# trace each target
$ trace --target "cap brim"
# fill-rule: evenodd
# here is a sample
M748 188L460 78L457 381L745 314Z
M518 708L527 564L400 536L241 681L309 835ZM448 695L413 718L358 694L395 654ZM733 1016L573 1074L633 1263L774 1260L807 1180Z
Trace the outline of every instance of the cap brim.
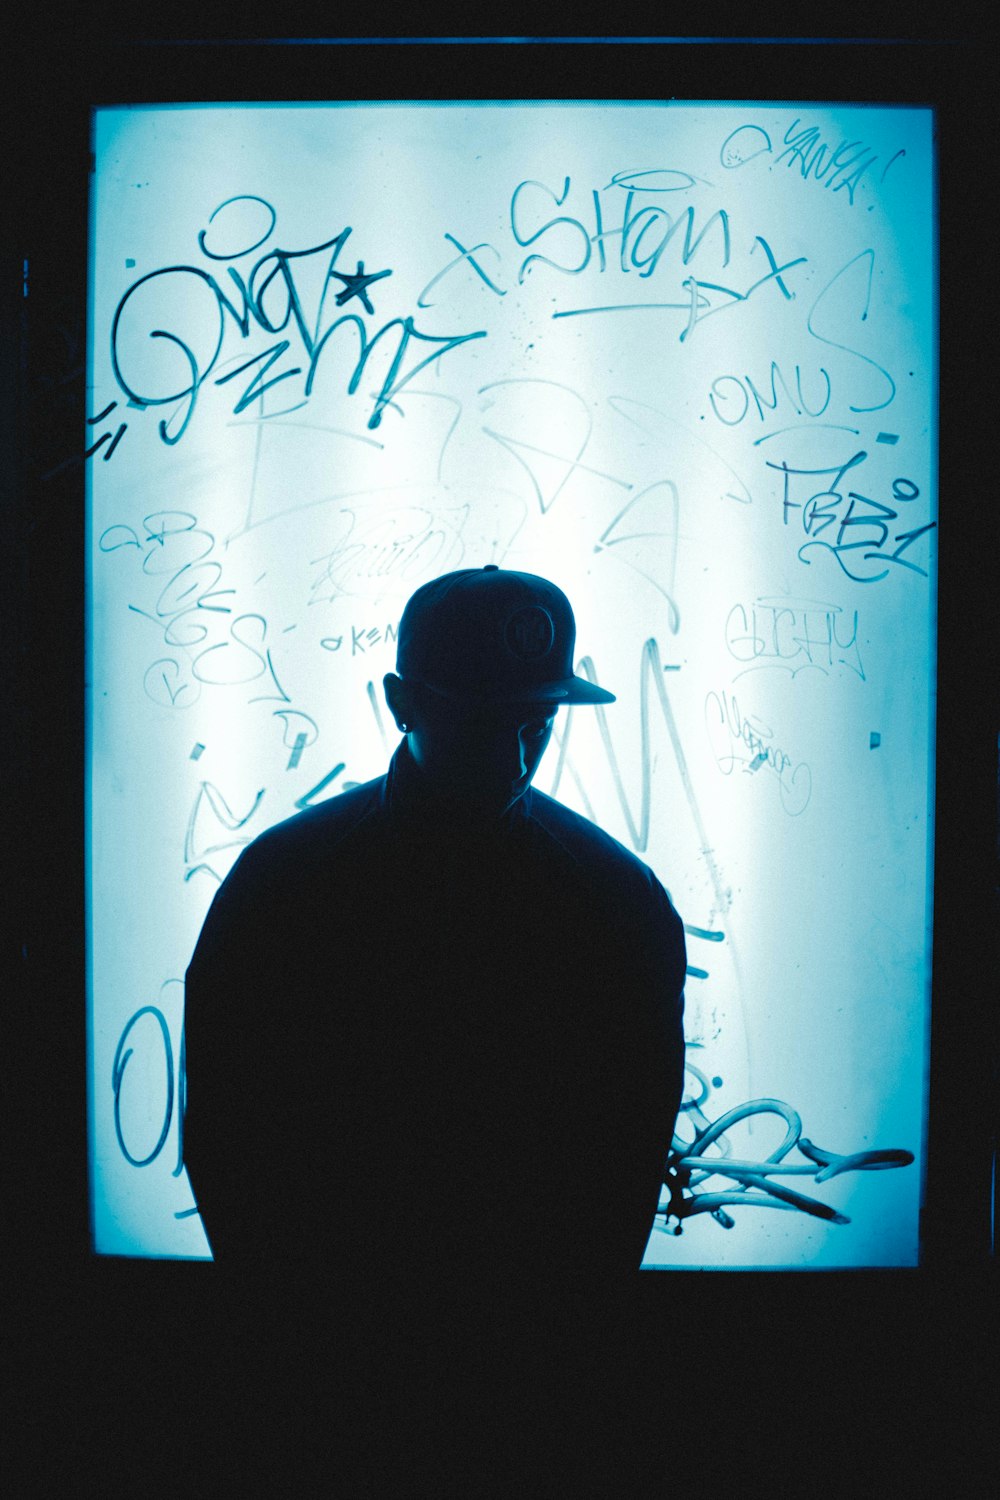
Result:
M583 678L575 677L528 687L521 687L514 693L462 694L444 690L436 685L425 681L425 685L441 696L456 702L483 703L531 703L573 706L578 705L599 705L616 702L616 695Z
M567 682L554 685L562 690L558 698L551 700L571 705L595 705L616 702L616 695L584 678L574 677Z

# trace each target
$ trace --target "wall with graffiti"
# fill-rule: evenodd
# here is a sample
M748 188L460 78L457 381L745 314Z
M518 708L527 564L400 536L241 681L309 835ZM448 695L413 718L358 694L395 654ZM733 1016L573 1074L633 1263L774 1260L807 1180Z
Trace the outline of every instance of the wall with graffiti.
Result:
M813 104L501 104L102 108L94 113L89 327L88 516L89 1091L93 1235L98 1253L206 1258L210 1252L183 1164L183 975L209 903L241 849L268 826L382 772L397 741L381 692L404 602L419 584L451 569L492 563L550 576L573 601L579 671L618 695L608 708L562 710L535 784L595 821L654 868L686 922L688 1084L645 1262L649 1268L913 1265L922 1187L930 963L936 519L935 214L931 111ZM566 1224L567 1246L587 1234L585 1169L578 1216Z

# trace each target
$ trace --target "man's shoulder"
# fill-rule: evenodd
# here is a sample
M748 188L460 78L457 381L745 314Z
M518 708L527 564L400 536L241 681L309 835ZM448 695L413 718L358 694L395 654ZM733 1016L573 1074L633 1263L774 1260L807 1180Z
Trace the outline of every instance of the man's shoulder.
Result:
M585 817L552 798L532 789L531 819L591 885L611 889L620 897L654 899L665 894L657 877L650 867L612 836Z
M386 777L382 776L353 787L315 806L307 808L265 830L247 847L240 861L245 873L274 869L302 870L312 856L325 856L347 840L378 812Z

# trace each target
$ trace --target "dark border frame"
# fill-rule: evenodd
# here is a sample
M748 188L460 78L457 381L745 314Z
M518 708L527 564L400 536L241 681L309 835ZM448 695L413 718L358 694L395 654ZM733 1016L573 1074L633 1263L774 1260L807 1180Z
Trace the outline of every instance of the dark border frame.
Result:
M940 231L939 657L936 879L928 1172L921 1266L916 1271L650 1274L642 1278L651 1359L676 1323L679 1301L721 1337L738 1315L762 1333L847 1307L855 1334L884 1318L899 1326L966 1287L971 1307L996 1266L993 1238L997 1030L995 1014L996 818L995 628L991 607L997 588L987 441L991 396L980 263L992 250L978 206L981 172L977 142L987 134L985 51L970 39L745 41L625 40L413 43L342 38L344 44L124 38L39 41L14 48L20 95L5 102L14 210L4 247L3 387L9 499L1 517L5 621L0 638L11 717L4 744L14 923L8 954L8 1069L13 1087L13 1215L26 1294L57 1320L82 1316L91 1332L111 1308L141 1321L152 1299L164 1299L179 1319L211 1291L207 1264L92 1257L89 1246L86 1138L83 798L83 604L86 267L89 116L95 104L209 99L448 98L806 99L933 105L937 115Z

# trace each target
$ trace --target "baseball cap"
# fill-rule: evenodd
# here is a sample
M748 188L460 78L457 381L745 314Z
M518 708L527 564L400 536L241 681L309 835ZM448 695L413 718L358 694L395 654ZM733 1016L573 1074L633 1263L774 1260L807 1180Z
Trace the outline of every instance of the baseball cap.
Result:
M419 681L445 697L473 702L530 702L564 704L605 704L615 701L615 695L574 674L575 619L568 598L556 585L538 575L503 569L493 564L448 573L420 587L406 604L398 629L397 672L405 680Z

